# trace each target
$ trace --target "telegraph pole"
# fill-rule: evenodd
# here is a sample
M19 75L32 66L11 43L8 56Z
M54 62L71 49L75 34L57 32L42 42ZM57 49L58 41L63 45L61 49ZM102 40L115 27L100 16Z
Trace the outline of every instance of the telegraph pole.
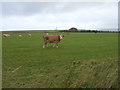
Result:
M56 26L56 30L57 32L57 28Z

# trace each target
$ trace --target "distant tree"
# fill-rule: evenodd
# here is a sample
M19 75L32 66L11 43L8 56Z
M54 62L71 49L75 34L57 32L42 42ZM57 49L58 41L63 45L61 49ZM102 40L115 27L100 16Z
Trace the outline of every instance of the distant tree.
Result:
M99 31L95 30L94 32L97 33Z

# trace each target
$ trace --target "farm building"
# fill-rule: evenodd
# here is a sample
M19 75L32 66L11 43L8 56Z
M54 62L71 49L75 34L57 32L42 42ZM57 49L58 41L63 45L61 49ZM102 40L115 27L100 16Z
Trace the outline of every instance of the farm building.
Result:
M74 32L78 31L78 29L74 27L73 27L69 29L69 31Z

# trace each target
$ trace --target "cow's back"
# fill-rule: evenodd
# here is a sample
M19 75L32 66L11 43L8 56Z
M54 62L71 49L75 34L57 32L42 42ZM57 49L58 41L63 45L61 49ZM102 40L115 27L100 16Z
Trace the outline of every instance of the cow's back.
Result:
M51 43L54 42L59 42L60 40L60 36L58 35L43 35L44 40Z

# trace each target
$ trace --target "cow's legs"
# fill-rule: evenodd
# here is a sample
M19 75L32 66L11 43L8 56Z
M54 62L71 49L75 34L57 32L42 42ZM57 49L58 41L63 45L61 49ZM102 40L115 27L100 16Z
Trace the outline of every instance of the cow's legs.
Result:
M43 48L45 48L45 45L43 45Z
M47 42L45 42L45 45L44 43L43 47L44 49L47 45L48 48Z
M54 46L52 47L56 46L57 49L58 47L58 42L54 42Z
M48 47L48 44L46 44L46 47Z
M58 48L58 43L56 43L56 48Z
M53 47L55 47L55 43L54 42Z

